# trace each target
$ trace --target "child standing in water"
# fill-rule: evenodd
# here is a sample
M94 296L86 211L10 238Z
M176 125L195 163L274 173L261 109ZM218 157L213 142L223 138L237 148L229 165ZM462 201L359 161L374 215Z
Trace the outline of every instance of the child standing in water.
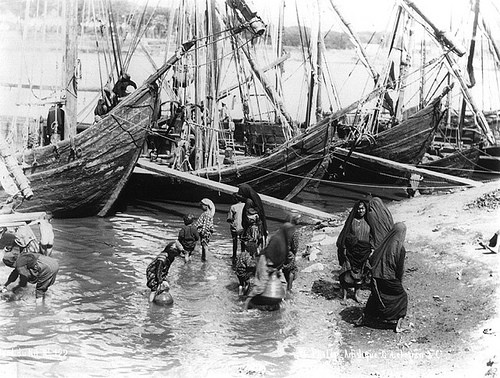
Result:
M236 261L235 270L237 277L239 281L239 296L247 295L250 288L250 281L251 277L255 275L256 267L256 263L257 247L254 242L247 243L246 249L241 252L238 256Z
M198 232L197 227L193 225L194 217L192 214L188 214L183 217L184 222L184 226L182 226L180 230L178 235L178 239L185 251L184 259L186 263L190 261L190 257L194 250L197 242L200 238Z
M213 202L209 199L203 198L200 203L203 213L199 217L195 225L197 228L200 237L200 241L202 249L202 253L201 260L206 262L206 256L208 252L208 246L213 229L213 219L215 212L215 206Z
M53 216L51 212L47 211L46 213L39 222L40 236L40 249L44 255L51 256L54 242L54 233L53 228L51 222Z
M240 196L234 192L233 197L235 203L230 207L227 217L227 221L230 225L230 231L232 239L233 245L232 260L233 266L236 262L238 245L241 241L241 249L243 252L243 243L241 239L243 232L242 219L243 213L243 209L245 205Z

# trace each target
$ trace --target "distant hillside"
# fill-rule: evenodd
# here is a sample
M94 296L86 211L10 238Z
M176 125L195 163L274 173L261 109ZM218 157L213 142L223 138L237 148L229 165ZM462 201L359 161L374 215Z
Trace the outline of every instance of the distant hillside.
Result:
M286 46L294 46L296 47L306 43L310 40L310 29L302 30L297 26L291 26L284 29L283 44ZM355 47L351 42L347 34L342 32L330 31L325 38L325 45L327 49L351 49ZM362 45L365 45L369 43L378 43L381 39L381 33L366 32L362 32L357 35Z

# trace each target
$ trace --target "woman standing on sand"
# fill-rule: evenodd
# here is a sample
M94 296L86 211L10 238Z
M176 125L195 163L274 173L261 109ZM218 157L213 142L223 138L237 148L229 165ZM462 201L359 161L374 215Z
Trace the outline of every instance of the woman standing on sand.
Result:
M358 295L359 290L366 278L368 273L367 262L372 250L370 242L370 233L371 229L368 223L366 213L367 215L368 202L358 201L353 207L337 240L337 253L339 265L341 266L342 272L339 278L342 287L343 295L343 301L345 302L347 298L347 287L354 287L355 291L354 299L358 302L360 302Z
M403 244L406 236L406 226L401 222L394 225L393 229L390 231L370 258L371 269L372 273L371 293L366 305L362 318L357 321L357 325L364 325L372 321L380 322L389 325L394 326L396 332L401 332L401 320L406 316L408 303L407 294L404 289L402 283L404 268L404 263L406 252Z
M347 291L347 287L354 287L355 291L355 300L359 303L358 291L362 284L367 280L368 266L367 262L369 257L373 250L377 248L394 225L392 214L379 197L374 197L367 201L358 201L352 209L338 238L336 243L338 260L339 264L342 268L342 272L339 278L343 291L343 300L346 301Z

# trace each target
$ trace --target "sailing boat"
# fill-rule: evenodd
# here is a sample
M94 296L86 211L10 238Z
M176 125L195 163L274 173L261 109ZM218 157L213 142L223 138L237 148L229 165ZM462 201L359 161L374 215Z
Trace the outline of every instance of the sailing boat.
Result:
M424 74L420 80L420 101L418 107L410 108L403 101L402 93L408 90L406 83L408 76L400 75L398 80L394 80L394 65L391 59L379 81L383 77L394 83L393 88L399 89L399 95L393 103L394 107L384 101L388 98L381 95L378 100L376 110L365 123L368 135L359 135L359 127L355 142L351 144L349 151L332 151L333 162L331 171L338 177L337 170L344 170L348 166L358 173L350 172L349 177L358 181L362 178L367 178L368 166L374 167L369 156L367 163L363 163L363 156L353 156L352 152L361 152L391 161L414 164L418 164L433 141L434 136L439 124L443 122L446 113L438 109L444 93L438 97L439 101L435 98L429 105L425 105L425 100L439 89L441 83L447 85L444 92L450 93L452 86L449 81L443 80L444 75L434 68L436 77L432 79L429 72L432 67L440 68L448 63L450 72L457 78L460 88L474 112L479 124L478 129L482 131L484 138L490 142L494 140L482 113L477 110L472 97L463 83L462 76L453 63L452 52L459 56L464 54L416 8L412 2L404 1L399 5L396 20L401 23L404 16L407 21L403 22L406 30L411 30L412 34L416 34L415 30L410 24L410 20L419 18L415 13L422 17L424 21L418 19L419 23L424 25L424 32L432 35L440 47L444 50L441 57L436 57L427 62L423 61L426 54L421 57L424 64L417 72ZM476 148L462 151L431 163L418 165L424 168L430 169L440 172L468 177L472 173L480 151ZM397 125L379 133L373 134L373 125L380 125L380 113L387 108L391 113L389 124L393 123L398 113L406 118ZM382 171L378 178L378 183L405 183L411 174L411 170L408 166L398 181L392 177L399 169L392 169L392 175ZM419 130L413 131L411 125L408 121L412 121L414 125L418 125L428 128L429 133L425 133L426 137L418 141ZM399 71L407 75L411 60L408 52ZM433 84L429 95L424 96L424 88L428 82ZM416 108L425 106L427 110L434 108L430 113L421 111L411 115ZM422 114L431 114L435 114L426 120L422 118L422 123L417 121ZM398 41L398 52L410 51ZM402 41L404 34L399 37L395 34L392 40L394 45L396 40ZM408 128L401 133L397 133L397 129L403 126ZM414 135L418 144L412 145L411 141ZM388 180L383 180L383 175ZM436 64L441 61L445 63Z
M199 48L184 61L180 62L171 80L172 84L183 83L170 92L168 115L163 138L157 134L154 148L167 138L171 139L169 152L152 156L152 159L175 169L220 182L233 185L247 183L260 193L290 199L318 171L327 153L332 136L332 119L328 119L310 127L298 135L294 129L294 123L284 106L280 90L267 79L263 68L259 67L255 52L259 37L265 34L266 28L259 16L250 10L243 0L234 0L226 3L226 12L214 12L215 2L208 2L209 9L196 9L190 12L181 9L180 15L193 15L202 14L198 20L203 20L203 25L194 29L209 31L202 39L207 40L206 52ZM239 84L228 88L238 89L239 98L243 111L243 125L254 131L257 138L262 138L258 152L247 151L247 156L238 156L228 162L220 161L219 152L224 148L234 153L235 143L226 137L228 120L221 111L221 104L228 89L221 89L223 83L221 72L228 72L223 59L214 59L218 56L230 57ZM249 24L253 34L249 39L233 34L237 23ZM259 115L248 116L252 107L273 115L276 121L266 121ZM167 184L171 192L174 184L182 181L182 175L174 176ZM191 72L185 81L174 75L176 71L184 73ZM265 143L266 135L274 135L278 138L272 143ZM284 60L279 56L267 67L272 68ZM229 34L229 50L223 43L225 34ZM258 98L266 98L267 105L255 103ZM192 35L193 31L181 29L181 34ZM194 22L183 21L184 25L197 26ZM238 133L237 127L233 126L234 136ZM222 18L214 17L218 14L224 14ZM222 25L227 28L221 32ZM171 128L177 132L169 132Z
M443 158L420 165L426 168L445 171L457 175L466 177L471 175L479 166L480 157L485 155L486 149L494 152L496 141L492 132L494 125L498 123L498 108L500 104L495 100L500 93L497 77L498 70L500 66L500 55L498 47L489 27L484 12L480 12L480 1L475 1L470 10L465 10L466 14L471 15L472 32L470 37L465 40L470 43L468 53L463 55L465 60L463 66L466 74L461 74L459 65L453 65L454 60L448 57L448 63L450 70L448 81L454 80L458 82L460 94L458 104L458 110L454 110L451 98L447 100L448 106L448 113L439 128L432 146L432 150L438 150L440 155L445 154ZM434 31L433 35L439 42L439 34L436 28L413 3L408 3L407 7L429 24ZM475 46L479 43L481 53L477 54ZM481 75L475 76L475 70L480 67ZM488 100L484 97L488 91L491 95ZM481 104L477 101L477 97L482 97ZM459 29L470 30L462 25ZM483 3L483 9L488 4ZM496 111L490 108L496 106ZM497 166L496 171L500 170Z
M25 149L17 154L17 160L21 164L34 195L29 200L25 199L18 210L27 211L50 211L57 217L75 217L96 215L105 216L110 212L115 201L127 181L140 154L151 124L157 115L158 99L158 81L196 42L192 40L185 43L155 72L145 80L143 84L130 94L122 99L115 108L101 119L76 135L76 122L65 126L69 132L66 138L48 145ZM66 5L69 12L67 29L70 48L76 49L76 28L74 23L76 19L76 1L68 1ZM72 102L76 99L76 85L68 85L66 99L67 119L74 120L76 115L70 111ZM73 56L69 63L70 80L74 80L75 52L66 50L67 57ZM7 201L10 196L7 192L0 190L0 200ZM20 192L14 196L23 197Z

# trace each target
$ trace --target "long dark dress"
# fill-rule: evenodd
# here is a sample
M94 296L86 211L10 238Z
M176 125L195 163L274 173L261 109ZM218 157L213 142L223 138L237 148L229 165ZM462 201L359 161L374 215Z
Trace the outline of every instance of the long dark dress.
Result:
M337 240L337 252L339 264L346 270L353 269L357 271L361 269L367 260L371 252L370 243L370 227L366 219L366 216L358 217L358 210L361 203L364 203L366 209L368 209L368 204L361 201L358 201L354 206L351 211Z
M367 302L364 312L367 318L388 322L395 322L400 318L406 316L408 301L407 294L403 287L402 282L404 267L404 261L406 252L403 244L405 239L406 231L406 226L402 223L396 223L392 229L381 242L380 246L376 249L370 259L370 263L372 267L372 273L371 294Z
M371 242L373 250L377 248L385 237L393 227L394 223L392 215L389 210L379 197L373 197L368 203L366 218L369 225L370 225Z
M249 221L247 216L249 207L254 207L257 211L261 224L262 230L262 234L265 238L267 235L267 224L266 217L263 205L261 199L259 195L250 185L246 184L242 184L238 186L238 190L237 194L243 198L245 205L243 210L243 214L242 225L244 230L249 227Z

